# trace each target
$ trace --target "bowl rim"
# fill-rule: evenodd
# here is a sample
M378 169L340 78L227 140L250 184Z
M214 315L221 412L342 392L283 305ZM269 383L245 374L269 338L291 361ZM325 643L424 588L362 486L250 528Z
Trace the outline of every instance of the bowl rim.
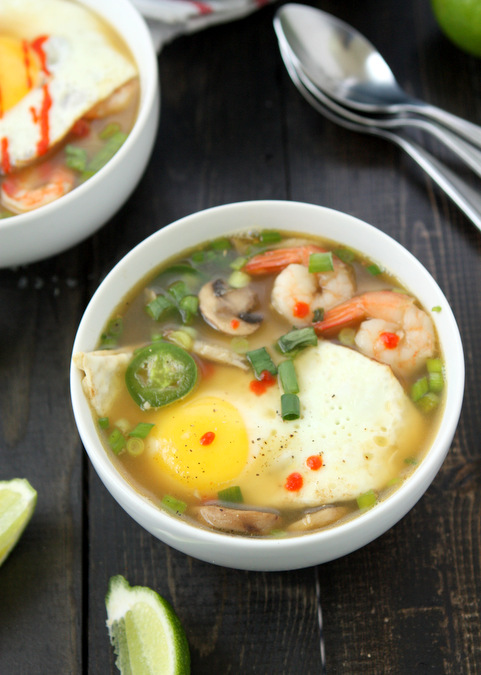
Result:
M292 569L316 564L316 552L333 545L341 552L320 562L345 555L368 543L388 530L406 514L426 491L442 464L451 445L461 412L464 388L464 355L458 327L447 298L433 277L417 258L391 236L364 221L345 213L322 206L302 202L279 200L253 200L216 206L188 215L158 230L139 243L116 264L103 280L93 295L82 317L73 346L72 355L79 351L84 351L86 342L98 339L100 332L92 333L91 318L113 280L125 284L130 283L128 270L138 259L149 258L148 252L176 233L188 227L193 233L200 220L221 216L226 222L234 212L282 210L294 213L305 210L337 220L342 219L359 229L358 238L367 236L381 244L387 244L392 250L392 254L401 253L403 263L417 272L438 304L442 305L442 312L432 315L437 328L446 359L449 384L447 390L444 413L437 432L428 451L416 469L403 484L373 508L345 523L324 530L309 532L283 538L251 538L205 529L191 524L164 511L130 485L110 460L95 430L92 414L81 389L79 373L72 360L70 378L73 411L82 442L100 478L118 501L117 495L121 495L123 508L139 523L139 513L145 519L154 519L156 526L151 528L141 525L164 542L167 534L183 551L185 542L205 549L204 560L209 560L209 549L215 545L228 543L231 558L237 554L261 556L275 551L277 556L291 554L295 547L295 563L285 567L255 567L254 563L245 569ZM155 264L135 275L136 281L131 286L145 278L167 257L162 257ZM206 234L200 240L191 242L189 247L206 240ZM367 541L361 536L364 531L371 531ZM239 227L230 230L226 228L223 233L239 231ZM120 293L117 300L117 305L125 293ZM449 354L445 347L449 336ZM114 307L104 313L107 318ZM191 553L197 557L203 557L197 553ZM85 416L85 403L88 411Z
M114 171L124 161L124 157L135 145L149 119L151 112L157 104L157 97L159 86L159 77L156 53L151 34L143 17L130 0L115 0L115 9L118 13L119 8L129 16L129 24L132 28L132 33L127 34L118 28L118 22L114 12L111 16L108 12L113 5L113 0L75 0L80 4L85 6L91 11L112 27L126 45L136 64L141 84L138 114L126 140L112 158L97 172L86 181L59 199L30 212L15 215L11 217L0 219L0 231L12 229L18 225L30 224L32 226L38 225L45 213L46 217L64 206L74 208L74 202L95 187L107 173ZM141 50L142 58L137 58L132 47L134 37L137 48Z

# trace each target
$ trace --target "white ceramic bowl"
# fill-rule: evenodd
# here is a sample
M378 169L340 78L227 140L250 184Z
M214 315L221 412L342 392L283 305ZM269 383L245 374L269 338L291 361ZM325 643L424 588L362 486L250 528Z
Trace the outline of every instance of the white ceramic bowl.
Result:
M143 18L128 0L77 0L99 15L116 30L130 49L139 70L141 87L141 97L138 117L125 143L105 167L83 184L56 201L31 212L0 220L0 268L33 262L58 253L85 239L107 222L122 205L133 191L144 171L152 150L158 125L159 113L159 86L156 54L149 31Z
M253 201L217 207L186 217L160 230L141 243L122 259L104 280L90 301L79 327L72 352L94 350L106 321L125 294L163 261L190 246L236 231L255 228L287 230L318 234L363 252L382 264L415 293L425 307L442 306L442 312L432 314L439 336L446 366L447 394L444 416L431 448L419 466L397 491L370 510L349 522L330 529L290 538L268 539L244 538L197 528L160 510L131 487L114 467L99 439L91 411L82 390L79 370L71 366L71 391L74 415L82 441L99 476L119 504L139 523L156 537L180 551L203 560L234 568L269 571L301 568L328 561L350 553L381 535L405 515L421 497L437 473L450 447L460 414L464 387L464 363L462 346L458 329L446 298L427 270L401 245L377 229L355 218L339 212L308 204L277 201Z

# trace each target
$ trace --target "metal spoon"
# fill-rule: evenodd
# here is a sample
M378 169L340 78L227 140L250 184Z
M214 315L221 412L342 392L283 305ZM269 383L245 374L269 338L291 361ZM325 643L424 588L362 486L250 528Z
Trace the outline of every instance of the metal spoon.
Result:
M290 47L308 76L322 91L346 106L365 112L403 116L406 122L414 114L437 122L481 148L481 127L476 125L434 106L410 96L401 88L383 57L365 37L346 23L319 9L300 4L288 3L277 11L278 31L282 31Z
M400 117L396 115L371 117L367 114L361 114L350 108L337 104L335 99L330 98L327 102L328 106L332 103L335 112L353 122L368 126L389 129L398 129L408 125L430 133L443 143L478 175L481 177L481 151L446 129L433 122L424 119ZM301 79L314 96L325 102L326 92L320 89L305 70L304 65L298 58L285 35L280 17L276 15L274 22L274 27L279 40L283 42L289 50L290 58Z
M481 232L481 199L477 192L424 149L414 142L406 139L400 135L388 130L358 124L349 120L335 112L333 106L340 107L325 96L322 101L313 94L305 84L306 78L305 74L297 70L292 59L292 53L284 40L279 40L280 51L290 78L304 98L319 112L332 121L348 129L378 136L391 141L408 153L445 192L458 206Z

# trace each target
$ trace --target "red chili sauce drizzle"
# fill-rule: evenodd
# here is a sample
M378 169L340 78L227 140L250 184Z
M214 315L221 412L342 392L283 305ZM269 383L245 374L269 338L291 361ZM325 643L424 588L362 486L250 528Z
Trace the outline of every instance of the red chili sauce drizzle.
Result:
M204 446L209 445L214 441L215 437L215 433L211 431L206 431L200 439L200 444Z
M249 387L252 392L258 396L259 396L265 393L268 387L272 386L277 383L277 378L268 371L264 370L261 374L259 380L253 380L249 383Z
M286 490L293 492L297 492L302 488L303 484L303 478L301 474L297 472L292 472L286 479L284 486Z

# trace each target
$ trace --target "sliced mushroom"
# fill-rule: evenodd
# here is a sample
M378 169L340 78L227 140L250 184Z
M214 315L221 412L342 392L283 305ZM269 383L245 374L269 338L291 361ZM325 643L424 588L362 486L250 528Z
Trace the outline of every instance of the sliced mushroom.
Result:
M342 506L334 506L328 505L306 514L300 519L290 524L286 529L291 532L296 531L304 531L318 529L328 526L337 521L349 513L349 508Z
M233 288L220 278L204 285L199 292L199 300L200 310L204 318L211 326L224 333L231 335L245 336L253 333L260 325L263 319L262 314L253 312L258 303L257 294L248 286L241 288Z
M237 509L214 504L209 504L192 508L190 514L198 519L201 523L220 530L244 534L263 535L268 534L274 527L279 525L281 518L279 514L271 511L262 511L247 509Z
M247 371L250 367L247 361L244 357L229 349L219 345L209 343L196 339L193 344L192 349L193 352L207 360L222 364L231 365Z

